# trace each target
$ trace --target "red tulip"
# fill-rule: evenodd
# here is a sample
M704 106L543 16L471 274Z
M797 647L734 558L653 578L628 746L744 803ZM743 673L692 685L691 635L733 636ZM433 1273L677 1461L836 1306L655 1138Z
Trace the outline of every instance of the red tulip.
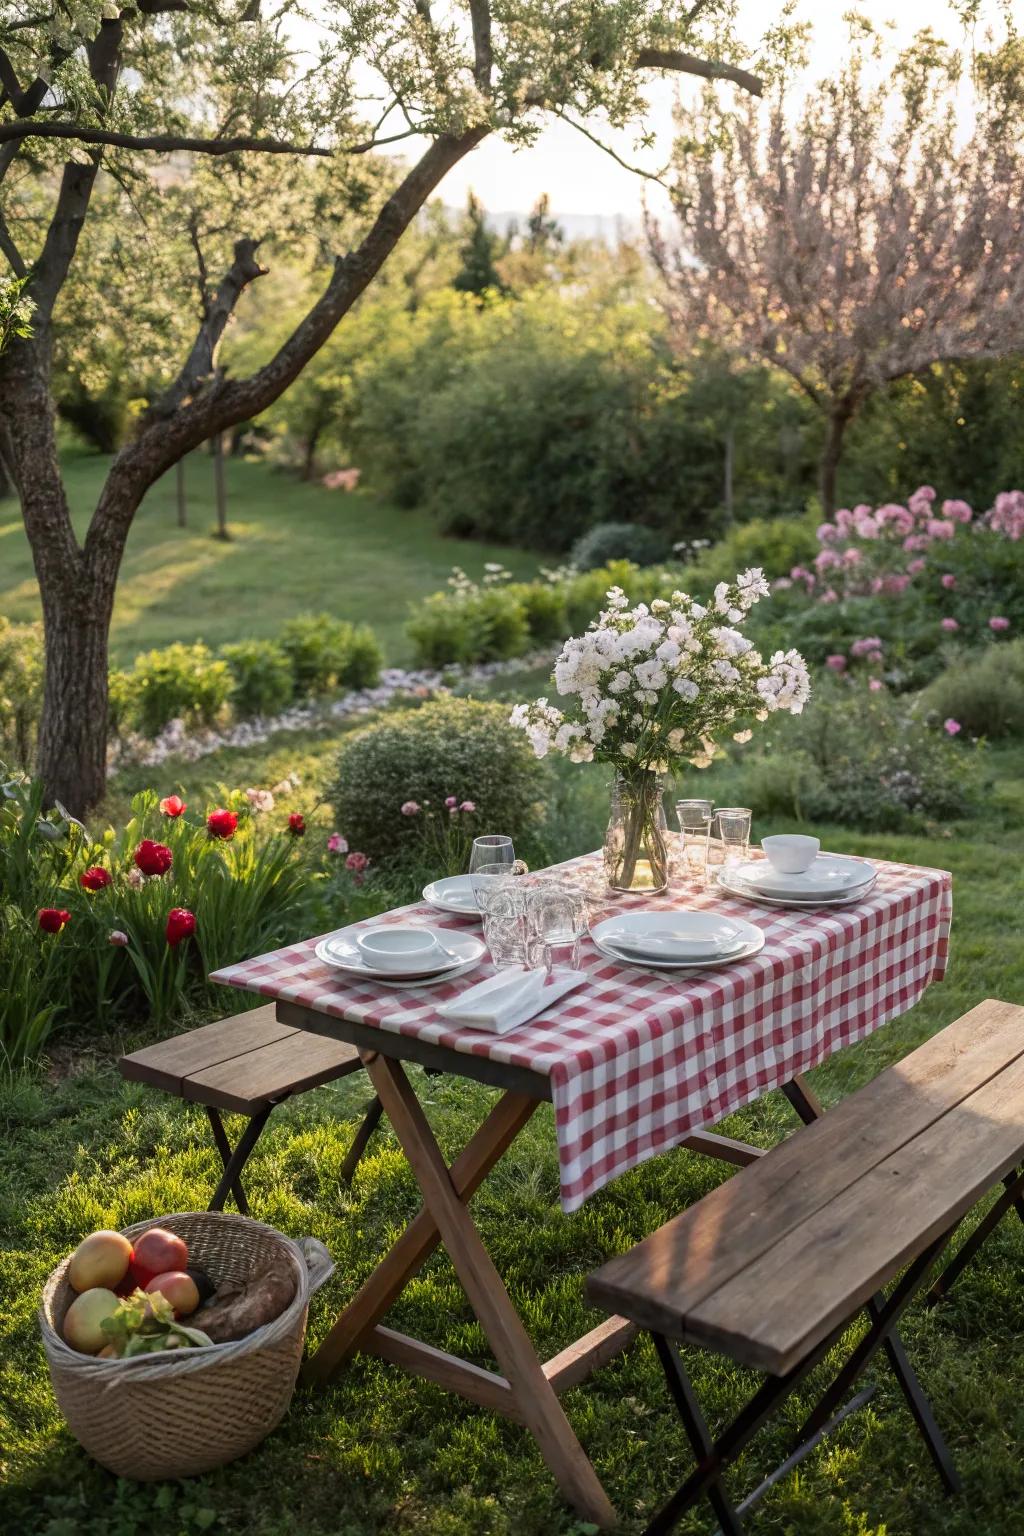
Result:
M171 795L160 800L159 809L168 818L175 819L181 816L187 808L185 803L178 795Z
M93 866L84 871L79 878L79 883L85 890L93 892L101 890L111 884L111 874L101 866Z
M38 923L41 930L47 933L55 934L60 932L70 919L70 912L64 909L43 908L38 911Z
M145 838L139 844L135 852L134 863L145 876L160 876L170 870L173 860L171 851L168 847Z
M193 935L196 929L196 919L193 913L186 909L175 908L168 913L165 932L167 944L174 948L183 941Z
M289 832L296 837L304 836L307 830L303 814L298 812L289 814L288 823Z
M207 829L210 837L229 840L233 837L238 825L238 815L231 811L219 807L207 816Z

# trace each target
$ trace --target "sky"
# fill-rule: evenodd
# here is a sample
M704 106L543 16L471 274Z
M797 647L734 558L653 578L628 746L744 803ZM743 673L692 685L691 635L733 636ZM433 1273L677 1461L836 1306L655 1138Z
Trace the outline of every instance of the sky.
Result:
M645 189L655 208L662 193L648 181L618 166L609 156L563 122L552 122L532 147L516 151L498 139L487 140L449 174L440 190L445 205L462 207L471 188L491 211L526 211L546 191L556 214L592 214L636 220L641 217ZM926 25L952 43L963 38L962 26L946 0L861 0L856 9L879 27L892 20L888 34L898 49ZM809 71L822 79L838 66L846 49L847 29L841 17L850 7L841 0L800 0L796 18L813 22ZM608 135L608 140L623 158L658 171L667 163L672 137L672 109L676 85L656 79L652 84L650 124L657 134L657 150L635 151L631 134ZM739 34L754 39L781 11L781 0L741 0ZM1024 0L1011 0L1006 7L1019 27L1024 28ZM688 82L679 88L691 100L699 87ZM721 83L719 92L734 91L738 88Z

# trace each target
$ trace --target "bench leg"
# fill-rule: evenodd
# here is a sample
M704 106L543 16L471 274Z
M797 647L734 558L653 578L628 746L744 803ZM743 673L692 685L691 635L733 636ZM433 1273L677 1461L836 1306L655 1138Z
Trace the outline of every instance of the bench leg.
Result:
M342 1166L340 1177L343 1183L350 1184L360 1160L383 1114L383 1107L379 1097L375 1095L367 1106L362 1122L358 1128L352 1144Z
M218 1112L214 1107L206 1106L216 1143L224 1165L224 1171L208 1207L209 1211L222 1211L229 1192L233 1192L240 1212L244 1215L249 1215L248 1202L241 1184L240 1175L259 1138L275 1104L269 1101L257 1114L250 1118L235 1148L231 1149Z
M705 1464L714 1452L714 1444L706 1421L675 1344L656 1333L653 1339L672 1397L689 1439L698 1464ZM719 1521L723 1536L745 1536L742 1523L723 1486L720 1476L714 1474L708 1478L704 1491ZM676 1516L665 1508L646 1529L644 1536L658 1536L669 1531L675 1523Z
M1020 1217L1024 1221L1024 1170L1013 1170L1003 1178L1004 1191L936 1279L928 1293L927 1306L934 1306L948 1294L960 1275L1012 1207L1016 1209Z

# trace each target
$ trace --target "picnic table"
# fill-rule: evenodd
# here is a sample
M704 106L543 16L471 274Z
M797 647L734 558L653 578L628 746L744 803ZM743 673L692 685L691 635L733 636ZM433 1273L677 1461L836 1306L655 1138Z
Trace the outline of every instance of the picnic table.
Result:
M672 974L612 962L585 940L580 959L587 981L536 1020L502 1036L451 1026L436 1017L436 1007L490 973L486 961L462 981L399 991L343 975L315 958L316 937L217 971L211 979L272 998L282 1023L356 1046L421 1190L424 1207L350 1301L307 1366L307 1378L326 1381L355 1351L372 1352L527 1426L566 1498L585 1518L604 1526L615 1524L615 1512L558 1399L627 1345L637 1324L615 1315L544 1363L539 1360L469 1212L469 1199L543 1102L553 1102L562 1209L571 1213L617 1176L658 1154L681 1145L744 1165L762 1150L707 1129L771 1089L782 1088L804 1121L822 1113L802 1075L911 1007L945 971L951 918L951 876L944 871L880 862L871 894L853 906L794 911L737 901L718 891L673 884L666 893L608 897L601 884L599 855L592 854L548 871L588 886L592 918L647 907L709 909L747 919L765 931L766 945L757 955L718 969ZM445 1246L503 1374L475 1365L382 1325L385 1315L439 1244ZM451 1165L447 1165L405 1070L413 1062L502 1089L502 1095ZM456 930L468 923L419 902L362 924L419 923Z

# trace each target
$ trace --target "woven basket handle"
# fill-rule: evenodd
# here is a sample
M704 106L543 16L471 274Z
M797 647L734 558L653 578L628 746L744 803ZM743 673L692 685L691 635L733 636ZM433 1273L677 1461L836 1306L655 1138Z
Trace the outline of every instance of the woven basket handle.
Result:
M309 1294L314 1294L330 1277L336 1267L328 1250L324 1244L311 1235L299 1240L299 1246L306 1261L309 1277Z

